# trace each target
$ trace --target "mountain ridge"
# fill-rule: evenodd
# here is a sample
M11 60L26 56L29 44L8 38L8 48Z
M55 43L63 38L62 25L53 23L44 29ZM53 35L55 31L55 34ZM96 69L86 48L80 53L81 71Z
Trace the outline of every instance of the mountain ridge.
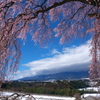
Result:
M62 72L55 74L41 75L37 75L35 76L25 77L17 80L26 81L45 81L54 79L55 80L63 80L74 79L87 78L89 77L89 75L88 71L82 71L78 72Z

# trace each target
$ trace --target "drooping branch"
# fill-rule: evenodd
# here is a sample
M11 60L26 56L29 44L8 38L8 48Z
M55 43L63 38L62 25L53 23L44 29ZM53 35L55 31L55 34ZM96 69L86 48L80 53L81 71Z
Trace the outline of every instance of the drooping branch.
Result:
M9 69L12 70L13 73L17 67L20 57L20 52L19 39L25 39L26 35L30 30L33 34L33 36L32 37L36 43L38 42L41 44L45 44L46 42L47 41L52 38L53 35L53 29L50 28L50 21L56 21L59 19L61 20L57 27L54 30L56 33L55 37L56 36L61 36L60 43L65 43L68 39L72 39L72 38L80 35L89 34L86 32L90 30L95 26L94 22L96 21L98 24L96 25L100 26L97 20L95 19L100 20L100 0L40 0L26 0L22 1L16 0L1 0L0 3L0 55L1 53L0 59L0 63L1 71L0 69L1 77L0 75L1 81L7 74L7 73L5 69ZM100 30L100 27L97 27L98 29L96 30ZM98 49L97 51L99 50L97 47L94 49ZM7 65L10 65L8 68ZM100 42L98 41L97 41L98 43ZM97 59L96 56L95 59ZM84 30L84 34L83 32Z

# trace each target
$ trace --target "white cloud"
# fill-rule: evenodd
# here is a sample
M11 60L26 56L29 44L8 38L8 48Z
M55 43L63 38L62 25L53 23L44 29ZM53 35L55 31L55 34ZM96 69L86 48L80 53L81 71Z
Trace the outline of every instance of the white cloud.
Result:
M56 49L53 49L51 53L52 55L59 54L61 53Z
M20 78L28 76L43 74L51 74L60 72L65 71L77 71L86 70L88 69L88 65L90 62L89 52L89 48L88 41L86 44L76 47L75 46L70 48L64 48L62 52L58 52L56 49L52 50L52 54L54 54L54 56L52 57L41 59L27 63L28 64L24 64L24 66L26 66L30 68L29 70L26 70L18 73L15 78Z

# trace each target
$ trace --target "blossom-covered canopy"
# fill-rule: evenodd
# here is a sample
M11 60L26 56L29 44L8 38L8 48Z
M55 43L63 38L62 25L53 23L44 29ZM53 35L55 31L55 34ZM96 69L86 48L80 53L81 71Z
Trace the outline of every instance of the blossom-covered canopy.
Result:
M5 76L12 74L17 70L18 62L19 64L21 54L20 49L20 42L19 44L20 39L21 39L25 40L28 33L31 33L33 39L35 43L38 43L42 45L47 43L53 36L58 37L60 37L60 43L62 44L70 40L79 36L83 37L87 35L92 34L91 46L92 46L91 50L91 54L92 58L90 68L90 78L92 79L96 78L100 76L100 0L0 0L0 80L4 80ZM52 20L53 22L58 21L59 19L59 22L57 26L53 29L52 30L50 24ZM55 34L52 33L56 32L55 33Z

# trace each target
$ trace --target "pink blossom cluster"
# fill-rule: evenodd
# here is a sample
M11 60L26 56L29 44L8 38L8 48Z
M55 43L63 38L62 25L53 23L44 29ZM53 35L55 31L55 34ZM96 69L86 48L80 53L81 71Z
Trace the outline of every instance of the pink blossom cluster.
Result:
M26 40L27 33L31 33L32 37L35 43L38 43L42 45L46 44L52 37L60 37L60 42L61 44L65 43L74 38L87 36L92 34L93 36L91 45L92 45L91 53L92 57L92 62L90 68L90 74L91 78L93 78L100 77L100 0L50 0L0 0L0 79L3 80L7 75L8 77L8 73L12 74L16 71L20 58L21 53L20 52L20 39ZM50 23L58 21L58 25L53 29L52 30Z

